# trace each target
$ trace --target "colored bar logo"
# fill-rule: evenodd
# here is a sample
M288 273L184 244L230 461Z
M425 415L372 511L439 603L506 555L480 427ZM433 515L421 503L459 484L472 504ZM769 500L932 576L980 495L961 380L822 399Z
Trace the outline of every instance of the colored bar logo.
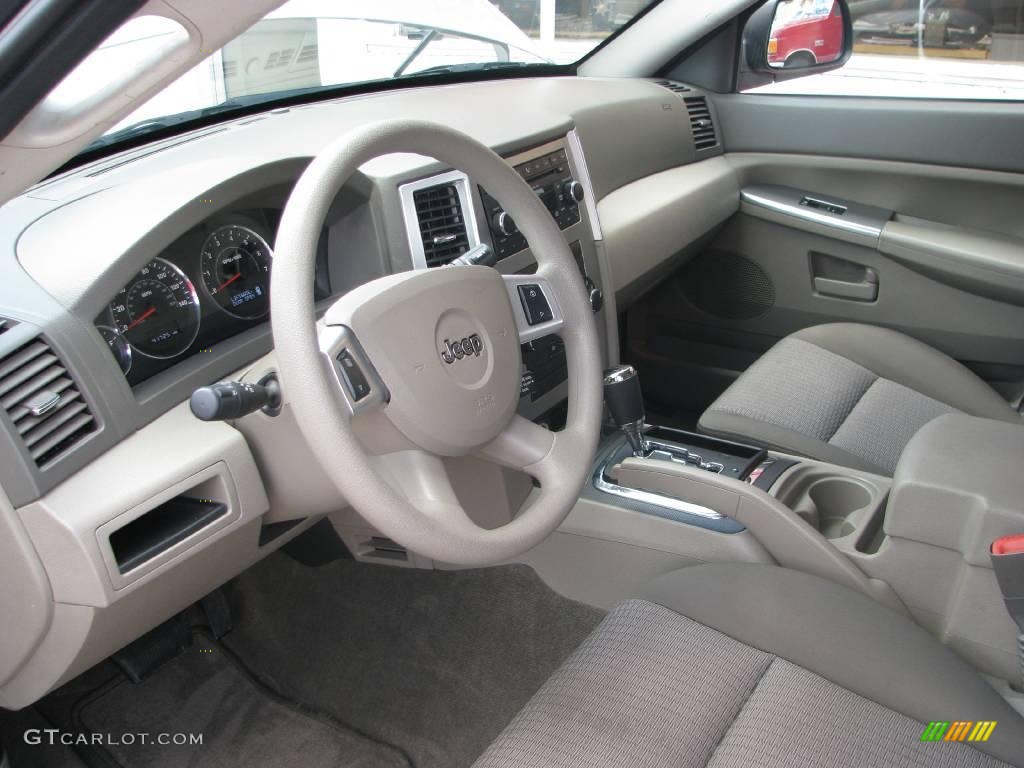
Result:
M955 741L960 742L984 742L988 740L997 725L997 721L931 721L921 735L921 742Z

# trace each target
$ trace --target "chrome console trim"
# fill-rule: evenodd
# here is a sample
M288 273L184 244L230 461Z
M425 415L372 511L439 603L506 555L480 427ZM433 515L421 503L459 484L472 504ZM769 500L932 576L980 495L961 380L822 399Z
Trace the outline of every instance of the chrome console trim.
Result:
M701 455L679 446L655 440L645 440L648 451L647 457L651 459L668 461L698 468L718 474L724 470L724 466L718 462L706 462Z
M608 478L606 471L617 459L614 451L598 467L593 477L593 486L597 491L638 503L646 504L711 520L720 520L726 517L711 509L673 497L623 486ZM649 445L658 452L671 447L654 441L648 441Z
M885 224L891 216L892 212L872 206L862 205L838 199L832 200L820 195L812 194L790 188L771 185L753 185L741 189L741 203L770 211L798 220L874 239L879 238ZM840 216L800 204L803 199L833 205L844 210Z
M578 176L578 180L584 188L584 201L592 231L593 239L598 242L603 240L603 236L598 215L597 203L582 145L576 129L572 129L566 136L570 158Z

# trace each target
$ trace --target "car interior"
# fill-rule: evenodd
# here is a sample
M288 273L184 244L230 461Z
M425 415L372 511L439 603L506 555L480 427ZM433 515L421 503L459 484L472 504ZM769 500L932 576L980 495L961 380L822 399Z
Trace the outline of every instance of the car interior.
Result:
M801 91L842 82L870 45L899 49L909 21L877 21L894 4L860 0L445 1L361 3L361 43L321 19L313 39L298 0L23 0L0 14L0 403L0 768L173 768L177 766L597 766L1024 766L1024 101L894 96L869 77L875 95ZM958 25L934 12L918 31L957 62L1003 51L1003 32L969 21L975 5L952 2ZM549 19L567 39L564 61L515 59L525 29ZM357 57L390 50L374 30L386 22L401 38L404 62L384 79L355 73ZM460 34L498 58L485 66L442 59ZM252 72L272 38L281 71L277 94ZM320 46L316 88L299 78L308 45ZM222 80L178 80L215 60ZM328 55L351 77L327 87ZM214 105L170 108L206 90ZM351 21L353 1L327 0ZM245 69L252 90L232 91Z

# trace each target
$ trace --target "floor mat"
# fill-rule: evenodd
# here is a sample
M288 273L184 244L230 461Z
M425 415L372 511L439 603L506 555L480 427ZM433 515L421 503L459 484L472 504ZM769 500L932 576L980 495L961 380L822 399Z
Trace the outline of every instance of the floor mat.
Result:
M526 565L462 571L429 571L359 564L344 559L311 569L276 553L227 585L236 627L222 641L255 676L282 695L331 716L365 734L401 749L418 768L456 768L470 765L549 676L604 616L602 611L566 599L553 592Z
M42 717L35 709L30 707L19 711L0 710L0 741L3 745L9 760L10 768L87 768L71 747L63 745L56 738L52 741L44 731L55 728L54 724Z
M249 678L216 643L199 634L193 647L136 685L125 679L81 706L78 718L91 733L112 735L103 748L116 763L127 768L181 768L196 766L207 768L234 768L252 764L267 768L367 768L379 766L409 766L407 761L400 753L327 720L288 706ZM160 734L200 734L202 744L157 743ZM136 735L147 734L145 741Z

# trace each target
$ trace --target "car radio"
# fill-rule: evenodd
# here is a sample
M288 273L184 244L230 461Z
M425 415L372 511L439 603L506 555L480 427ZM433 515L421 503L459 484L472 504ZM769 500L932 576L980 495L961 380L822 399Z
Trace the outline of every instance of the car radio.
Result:
M533 189L563 231L580 221L579 203L585 198L582 184L574 179L570 170L565 149L560 149L516 166L515 169ZM497 258L502 259L526 248L527 242L512 218L502 207L499 202L492 197L481 187L480 192Z

